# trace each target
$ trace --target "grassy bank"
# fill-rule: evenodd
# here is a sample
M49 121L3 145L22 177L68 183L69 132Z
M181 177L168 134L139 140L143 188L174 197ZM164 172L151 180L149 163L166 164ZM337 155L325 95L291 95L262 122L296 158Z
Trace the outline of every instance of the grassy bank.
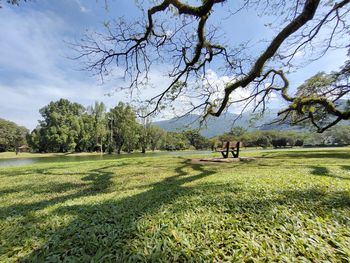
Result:
M50 157L69 156L90 156L99 155L101 154L96 152L90 153L85 152L81 153L20 153L16 155L16 153L14 152L0 152L0 161L1 159L28 158L46 157Z
M96 262L111 261L205 261L322 261L345 262L350 259L350 149L345 149L253 152L244 154L257 157L255 161L244 163L193 165L186 158L166 156L129 159L47 163L15 168L0 168L0 261L14 261L21 260L31 262L50 261L92 261Z

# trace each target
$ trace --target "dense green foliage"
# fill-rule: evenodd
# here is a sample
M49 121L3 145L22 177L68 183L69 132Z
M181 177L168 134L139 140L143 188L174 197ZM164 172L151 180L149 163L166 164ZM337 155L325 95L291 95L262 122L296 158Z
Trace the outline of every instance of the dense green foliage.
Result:
M350 126L334 126L323 133L321 134L317 133L309 134L306 138L306 142L307 144L316 145L349 145L350 143Z
M111 137L113 138L115 147L118 153L120 153L123 147L123 146L129 154L134 148L135 150L138 140L139 131L140 127L139 124L136 120L135 112L131 106L120 102L117 106L112 109L108 115L108 118L110 123L111 133Z
M115 151L119 153L123 150L130 152L138 148L140 133L140 124L137 122L134 109L129 105L120 102L116 107L107 112L105 105L101 102L97 102L92 106L85 108L81 105L77 103L73 103L65 99L61 99L58 101L52 102L40 110L43 119L37 128L33 130L29 139L29 143L33 150L39 152L83 152L100 151L101 153L108 149L111 152ZM154 128L148 127L149 131L146 135L150 136Z
M185 136L189 142L189 144L193 147L198 150L202 149L206 149L210 148L211 144L211 142L210 141L200 134L198 130L188 130L184 131L184 133Z
M14 168L0 168L0 262L59 262L133 262L137 261L162 262L206 261L211 262L347 262L350 257L350 150L345 148L334 150L309 151L303 150L250 152L249 154L258 158L254 161L242 163L202 165L192 164L183 158L164 156L137 158L126 158L89 161L44 163Z
M114 152L121 153L121 151L130 152L141 149L144 154L147 149L153 150L182 150L191 148L198 149L206 149L210 147L210 142L196 130L183 132L170 132L168 133L161 129L151 125L151 118L137 118L135 109L129 105L122 102L107 112L105 105L101 102L97 102L92 106L85 108L80 104L71 102L65 99L61 99L58 101L52 102L40 110L43 120L40 121L38 127L32 131L31 135L28 137L28 141L33 150L37 152L83 152L100 151L101 153L107 151L110 153Z
M38 149L39 151L52 152L64 152L84 150L88 147L86 141L87 129L88 119L84 116L85 110L83 106L77 103L73 103L64 99L60 99L59 101L53 102L41 109L40 108L40 113L44 119L40 121L39 127L32 132L30 143L33 149Z
M95 142L95 146L94 148L98 147L99 148L101 153L103 152L103 145L107 136L107 131L106 127L107 123L106 114L106 106L101 102L95 102L94 106L90 107L88 107L88 110L93 119L93 137Z
M166 135L166 132L162 129L156 126L150 126L148 135L149 137L149 144L152 151L157 150L155 149L160 149L160 147Z
M337 124L342 120L349 120L350 118L349 96L350 88L349 84L350 78L350 60L347 60L340 70L332 72L328 74L324 72L320 72L305 81L297 90L296 97L291 99L291 103L287 109L283 111L286 116L286 121L290 121L295 124L301 125L312 126L317 129L318 132L322 132ZM350 56L350 49L348 54Z
M231 132L223 134L223 135L218 137L217 141L226 141L228 140L233 141L238 140L243 142L244 146L249 147L262 147L264 148L273 146L274 147L284 147L288 146L292 147L295 146L295 142L299 139L299 145L297 146L302 146L306 135L302 133L298 132L288 131L257 131L249 132L240 127L235 127Z
M14 151L16 147L18 147L26 143L26 137L28 133L28 130L24 127L18 126L18 125L14 123L0 118L0 152L9 151Z
M283 131L257 131L249 132L240 127L236 127L231 131L215 138L214 142L217 146L223 141L232 141L239 140L243 142L246 147L262 147L264 148L273 146L274 147L288 147L308 145L309 146L318 146L341 145L350 145L350 126L336 126L329 129L322 134L309 132Z
M169 132L168 131L162 141L161 148L163 150L173 151L176 150L183 150L188 149L190 145L185 136L183 133Z

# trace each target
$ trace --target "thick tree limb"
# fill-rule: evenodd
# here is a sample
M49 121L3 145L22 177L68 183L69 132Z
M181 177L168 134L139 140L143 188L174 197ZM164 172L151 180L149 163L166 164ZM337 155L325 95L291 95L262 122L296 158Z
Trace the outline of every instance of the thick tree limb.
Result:
M225 95L223 100L220 106L217 111L213 110L208 114L215 116L219 116L223 112L227 105L229 101L230 94L235 90L240 87L245 87L249 85L255 78L259 77L263 69L265 63L275 54L278 49L286 39L313 18L320 1L318 0L307 0L304 7L303 12L298 16L291 22L276 36L268 47L262 55L257 59L249 73L245 77L238 81L234 83L228 85L225 90Z

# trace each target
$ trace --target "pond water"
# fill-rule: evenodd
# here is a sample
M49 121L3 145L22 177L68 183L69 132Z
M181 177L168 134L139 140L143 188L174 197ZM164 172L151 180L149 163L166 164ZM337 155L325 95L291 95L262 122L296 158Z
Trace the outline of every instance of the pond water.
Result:
M20 166L29 165L37 163L42 163L65 162L78 162L98 160L108 160L126 158L154 157L167 155L172 156L181 156L195 154L211 154L211 151L174 151L172 152L158 152L152 153L152 152L144 154L139 153L125 154L118 155L114 154L110 155L105 155L75 156L61 156L45 157L23 158L0 159L0 167Z

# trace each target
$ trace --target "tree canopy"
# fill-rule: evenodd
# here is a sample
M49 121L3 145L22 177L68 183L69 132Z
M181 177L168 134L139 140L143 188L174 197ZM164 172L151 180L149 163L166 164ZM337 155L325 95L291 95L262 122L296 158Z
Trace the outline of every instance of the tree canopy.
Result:
M350 115L349 101L347 98L350 91L350 61L346 61L345 65L338 71L334 71L330 73L320 72L305 81L305 83L298 87L295 98L289 97L286 98L291 102L287 108L279 112L286 121L289 116L292 123L305 123L305 121L310 120L312 125L316 127L318 132L322 132L333 126L342 120L348 120Z
M77 103L72 102L66 99L59 99L61 100L51 102L40 110L42 117L37 128L34 129L28 137L28 142L33 150L39 152L87 152L98 151L102 153L106 151L110 153L115 152L119 154L124 151L128 153L140 149L143 154L148 150L180 150L187 149L191 146L185 135L185 132L174 132L168 133L160 128L152 124L150 118L146 119L140 119L136 118L136 110L131 105L121 102L107 112L106 106L101 102L96 102L91 106L85 107ZM16 135L16 130L12 129L6 129L6 135L0 128L0 150L4 150L13 149L10 147L2 148L2 141L9 137L13 142ZM208 140L198 134L199 139L193 147L198 148L202 148L209 147ZM17 139L18 144L21 140Z
M28 134L28 130L24 127L18 125L14 123L0 118L0 152L8 151L12 151L16 149L15 148L20 146L26 143L26 135Z
M58 101L49 103L48 105L39 110L43 118L40 122L40 126L35 130L33 132L38 140L33 140L31 145L36 145L40 149L45 149L45 151L54 152L63 152L74 151L79 148L79 143L82 139L81 137L84 126L81 117L86 109L83 106L77 103L73 103L65 99L61 99Z
M250 108L264 112L266 105L273 93L278 94L289 105L279 113L279 121L291 121L295 123L310 121L320 133L339 122L350 118L349 108L338 108L336 101L341 99L329 94L332 85L338 97L345 98L349 92L349 83L348 64L335 75L331 73L330 79L323 83L324 92L312 92L312 97L301 92L294 95L289 94L290 84L287 73L294 70L299 70L303 67L295 58L301 53L304 57L303 63L316 60L334 49L348 49L350 32L349 20L349 0L336 1L332 0L273 1L263 0L243 0L239 1L219 0L185 1L175 0L145 1L139 6L145 15L134 21L130 19L121 18L115 23L106 23L106 33L88 34L83 41L77 44L81 59L85 59L87 69L95 72L103 77L113 71L116 66L125 70L125 77L128 84L126 88L143 90L151 86L149 75L156 66L163 65L168 69L167 74L170 80L168 84L164 83L163 91L145 101L151 108L148 114L152 114L175 101L187 101L186 112L201 111L204 118L210 115L219 116L230 107ZM245 41L227 42L223 36L221 26L215 22L216 9L229 8L228 15L232 17L247 10L261 16L269 17L273 22L270 26L274 35L266 41L260 43L259 48L253 47L258 51L252 54L250 45ZM223 87L218 87L217 83L210 81L210 75L213 70L223 79ZM319 115L322 111L326 115L328 121L324 122L325 118L315 118L314 107ZM236 96L239 90L248 91L244 97Z
M131 152L137 142L136 134L139 127L137 122L135 112L131 106L120 101L117 106L112 109L111 110L108 116L108 121L109 119L111 129L112 135L111 135L114 140L116 147L118 153L120 153L124 145L126 147L128 152Z

